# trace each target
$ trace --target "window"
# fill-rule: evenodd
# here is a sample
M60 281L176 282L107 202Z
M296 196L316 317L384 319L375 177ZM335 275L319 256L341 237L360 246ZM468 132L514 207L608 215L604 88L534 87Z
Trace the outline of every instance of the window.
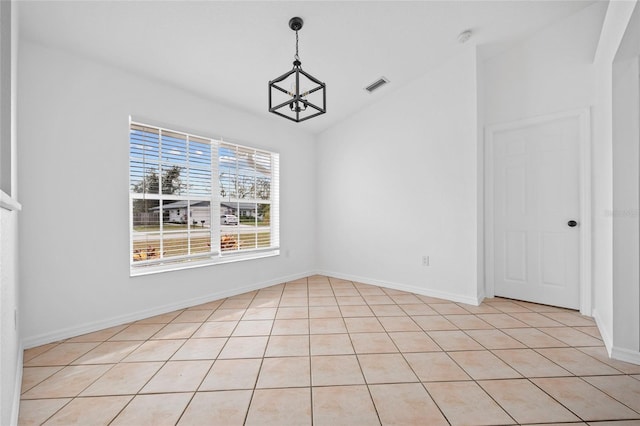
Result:
M248 259L278 254L279 238L278 215L278 154L221 141L139 123L130 122L130 222L132 274Z

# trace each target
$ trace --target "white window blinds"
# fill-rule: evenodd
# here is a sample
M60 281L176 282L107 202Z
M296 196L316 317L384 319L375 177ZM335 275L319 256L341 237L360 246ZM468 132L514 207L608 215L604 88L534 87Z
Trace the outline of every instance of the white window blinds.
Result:
M221 226L221 252L226 252L267 249L278 245L277 221L272 221L277 215L277 196L278 166L277 155L264 151L257 150L225 142L220 144L219 152L220 211L223 224L228 215L235 216L238 220L238 225L226 224Z
M137 269L144 266L170 264L175 265L197 262L213 263L234 258L248 259L254 253L277 250L279 243L279 221L278 198L279 167L278 154L190 134L132 122L130 126L130 179L131 267Z

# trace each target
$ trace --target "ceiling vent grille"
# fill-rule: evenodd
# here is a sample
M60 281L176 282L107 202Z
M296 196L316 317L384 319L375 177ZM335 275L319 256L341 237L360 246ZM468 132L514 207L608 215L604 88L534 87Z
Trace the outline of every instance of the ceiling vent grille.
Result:
M390 82L389 81L386 77L380 77L380 78L372 83L366 87L364 88L367 92L371 93Z

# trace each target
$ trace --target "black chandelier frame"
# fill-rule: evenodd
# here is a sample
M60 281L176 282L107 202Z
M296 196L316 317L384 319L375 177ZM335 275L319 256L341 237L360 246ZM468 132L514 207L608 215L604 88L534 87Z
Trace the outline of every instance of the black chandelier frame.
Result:
M303 27L303 18L295 17L289 21L289 27L296 32L296 51L292 69L273 80L269 81L269 111L284 118L297 122L301 122L320 115L326 113L326 84L304 71L301 66L301 62L298 53L298 31ZM295 91L288 91L277 84L289 78L293 74L295 74ZM279 91L285 94L291 98L277 105L273 106L273 90ZM319 106L306 99L307 96L321 90L322 92L322 105ZM300 87L300 74L316 85L308 90L301 92ZM296 115L294 117L285 114L279 110L288 107ZM309 106L316 111L310 115L301 117L301 112L305 112Z

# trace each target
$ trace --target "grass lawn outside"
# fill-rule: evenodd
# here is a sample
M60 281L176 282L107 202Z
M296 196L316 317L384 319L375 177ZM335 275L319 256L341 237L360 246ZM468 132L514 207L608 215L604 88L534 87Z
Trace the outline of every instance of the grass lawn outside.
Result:
M255 218L251 217L240 217L239 220L240 224L244 224L262 226L268 226L270 225L269 220L261 220L255 221Z

